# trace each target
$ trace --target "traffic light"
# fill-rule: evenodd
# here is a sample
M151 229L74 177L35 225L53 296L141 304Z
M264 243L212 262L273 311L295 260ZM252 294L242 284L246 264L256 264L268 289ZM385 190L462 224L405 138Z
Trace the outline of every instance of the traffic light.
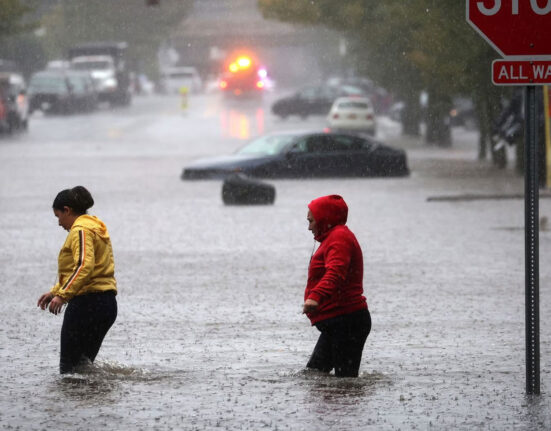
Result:
M160 0L146 0L146 6L159 6L160 4Z

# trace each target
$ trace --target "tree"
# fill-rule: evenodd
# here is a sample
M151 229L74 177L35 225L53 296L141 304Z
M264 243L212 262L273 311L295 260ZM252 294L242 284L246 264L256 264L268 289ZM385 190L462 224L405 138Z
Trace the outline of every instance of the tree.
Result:
M0 0L0 41L8 37L29 29L30 25L24 21L25 16L33 10L29 5L24 3L20 0Z
M426 115L427 131L426 137L428 142L446 146L451 144L450 125L446 121L452 102L452 97L461 94L471 96L477 105L481 128L480 157L485 156L493 107L499 98L499 91L495 91L490 81L491 52L483 41L465 21L464 1L444 2L440 0L344 0L337 2L330 0L295 0L291 3L284 0L259 0L259 6L265 17L288 21L323 25L342 32L350 42L358 69L405 100L407 108L404 124L404 133L414 135L419 133L418 125L421 114L418 102L420 90L426 90L430 96Z
M193 0L165 0L157 7L147 7L146 3L133 0L63 0L46 14L42 20L42 24L46 30L45 41L47 51L51 58L58 57L65 57L68 48L77 43L95 41L126 41L129 45L129 57L135 61L134 68L148 72L151 76L155 76L157 69L157 53L160 43L170 36L173 29L180 24L189 11Z

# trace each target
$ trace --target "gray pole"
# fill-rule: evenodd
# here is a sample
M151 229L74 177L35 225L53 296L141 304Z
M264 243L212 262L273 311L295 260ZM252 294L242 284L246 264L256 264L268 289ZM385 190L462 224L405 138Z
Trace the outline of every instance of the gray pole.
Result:
M539 211L538 207L539 193L538 170L538 145L538 117L535 86L527 86L525 104L525 312L526 334L526 393L540 395L540 363L539 340L539 227Z

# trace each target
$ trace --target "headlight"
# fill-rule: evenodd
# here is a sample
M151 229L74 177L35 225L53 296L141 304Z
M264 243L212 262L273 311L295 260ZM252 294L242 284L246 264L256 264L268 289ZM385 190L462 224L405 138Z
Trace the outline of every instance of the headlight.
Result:
M105 80L103 84L104 84L104 87L110 89L110 88L114 88L117 86L117 82L115 78L109 78Z

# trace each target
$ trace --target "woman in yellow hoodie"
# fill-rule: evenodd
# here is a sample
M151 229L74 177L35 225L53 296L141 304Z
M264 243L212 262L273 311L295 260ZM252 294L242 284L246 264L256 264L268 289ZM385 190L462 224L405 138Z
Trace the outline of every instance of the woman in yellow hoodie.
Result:
M71 373L78 364L88 361L93 362L108 331L116 319L117 313L116 290L116 281L114 277L114 260L110 238L105 224L95 216L88 215L87 211L95 202L86 187L78 186L71 189L65 189L58 193L53 203L53 212L58 219L59 225L69 232L58 258L58 281L52 289L40 296L38 306L44 311L47 307L52 314L60 313L64 304L68 304L65 313L61 332L60 373Z

